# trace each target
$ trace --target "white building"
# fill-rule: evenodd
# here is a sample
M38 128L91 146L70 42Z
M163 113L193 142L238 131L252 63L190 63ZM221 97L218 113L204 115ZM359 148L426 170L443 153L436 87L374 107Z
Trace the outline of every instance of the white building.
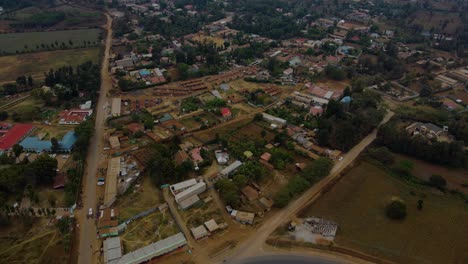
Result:
M175 195L175 199L178 204L179 204L184 200L194 195L197 195L205 191L206 189L206 183L202 181L201 181L187 189Z
M190 179L185 181L171 185L170 188L171 191L174 196L179 193L187 189L192 186L197 184L197 183L196 179Z

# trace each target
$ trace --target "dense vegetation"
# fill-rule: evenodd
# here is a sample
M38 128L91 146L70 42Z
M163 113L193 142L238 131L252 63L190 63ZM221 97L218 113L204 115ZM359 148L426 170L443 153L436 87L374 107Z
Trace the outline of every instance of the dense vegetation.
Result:
M456 141L450 143L446 142L431 141L422 136L411 136L399 123L395 121L384 125L379 130L377 139L380 144L387 146L391 150L395 152L411 155L424 160L438 164L456 167L460 167L464 165L464 160L465 156L464 149L464 143Z
M381 97L370 91L365 91L361 92L356 92L351 95L352 101L348 107L341 103L332 100L330 101L324 114L318 118L318 141L320 145L329 146L332 148L347 151L357 144L361 139L372 131L379 124L383 117L385 112L380 106Z

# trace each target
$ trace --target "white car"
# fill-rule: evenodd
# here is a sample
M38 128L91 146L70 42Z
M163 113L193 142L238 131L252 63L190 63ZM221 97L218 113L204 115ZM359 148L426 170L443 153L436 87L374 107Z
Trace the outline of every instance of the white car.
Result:
M92 208L89 208L88 213L89 216L92 216L93 215L93 211Z
M102 181L98 181L97 184L99 186L101 186L105 184L106 183Z

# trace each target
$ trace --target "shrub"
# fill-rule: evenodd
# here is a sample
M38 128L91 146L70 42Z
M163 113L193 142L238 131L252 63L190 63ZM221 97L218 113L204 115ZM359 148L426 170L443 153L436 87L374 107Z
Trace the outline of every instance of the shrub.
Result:
M434 187L441 189L445 187L446 185L446 181L442 176L438 175L432 175L429 179L429 184Z
M387 205L386 209L386 213L387 217L394 220L398 220L403 219L405 218L407 213L406 210L406 204L401 199L397 198L393 198L391 202Z

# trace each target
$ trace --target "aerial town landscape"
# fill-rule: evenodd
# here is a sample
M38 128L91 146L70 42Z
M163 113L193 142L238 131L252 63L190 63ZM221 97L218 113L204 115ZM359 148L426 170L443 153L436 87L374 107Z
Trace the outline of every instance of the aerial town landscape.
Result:
M0 0L0 263L94 263L105 264L174 263L468 263L468 0Z

